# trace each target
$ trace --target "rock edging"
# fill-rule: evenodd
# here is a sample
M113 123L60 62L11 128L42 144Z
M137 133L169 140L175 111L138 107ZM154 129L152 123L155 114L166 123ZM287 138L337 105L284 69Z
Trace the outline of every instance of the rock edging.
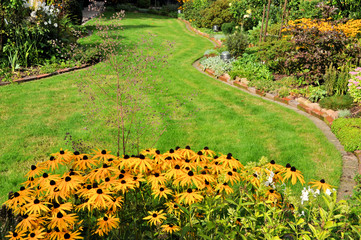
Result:
M300 113L298 110L302 110L304 116L308 117L325 135L330 142L335 146L342 156L343 164L342 174L339 187L337 193L337 199L339 200L346 199L351 196L354 186L356 186L354 179L357 173L361 173L361 166L359 163L361 160L361 152L357 158L353 153L345 152L344 148L336 137L331 131L330 127L332 123L338 116L337 112L320 108L318 105L314 104L303 98L294 99L285 97L282 98L273 94L266 93L253 87L249 87L245 79L241 79L231 80L231 78L228 74L224 74L218 77L216 77L213 70L204 68L198 60L192 65L197 69L205 73L214 78L222 81L241 90L268 100L276 102L293 110Z

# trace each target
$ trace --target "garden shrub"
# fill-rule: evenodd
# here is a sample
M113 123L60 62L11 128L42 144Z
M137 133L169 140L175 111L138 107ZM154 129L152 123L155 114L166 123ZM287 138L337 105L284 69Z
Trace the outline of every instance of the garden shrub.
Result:
M351 38L347 38L343 33L335 30L322 32L315 27L309 28L305 28L298 26L288 27L289 33L293 35L292 40L294 44L294 48L287 54L288 58L285 62L285 65L290 73L298 76L304 78L306 84L318 84L322 81L327 67L332 63L336 68L341 67L344 63L348 61L354 64L361 58L361 47L355 42Z
M335 110L346 109L350 109L353 105L353 100L351 96L347 94L345 95L336 95L328 97L323 98L319 103L322 108L330 109Z
M201 19L204 17L201 14L200 16L200 12L208 7L212 2L213 1L205 0L194 0L192 1L185 1L182 7L185 19L189 21L193 24L198 27L202 27Z
M77 0L68 0L64 1L63 13L69 16L69 17L72 21L73 24L80 25L82 22L82 7L79 1Z
M322 9L318 6L320 2L319 0L298 0L296 1L291 1L289 2L290 14L290 19L294 19L307 18L313 19L322 18Z
M317 86L315 87L311 85L312 86L308 86L309 93L307 97L308 97L310 101L315 102L317 102L325 98L327 94L326 90L325 90L324 86Z
M234 58L242 55L245 51L245 50L248 46L248 39L246 34L240 32L236 32L231 35L227 36L226 41L226 45L228 50Z
M200 64L205 68L212 69L217 77L221 75L230 71L232 67L232 63L233 59L232 59L229 61L224 61L219 57L221 56L216 56L214 57L204 58L200 60Z
M237 76L246 78L250 81L258 80L265 81L273 81L274 78L272 74L266 65L260 62L260 61L256 55L246 54L246 52L243 56L232 63L232 71L229 73L232 78L234 78Z
M344 146L345 150L351 152L357 150L361 150L361 118L339 118L335 120L334 120L331 127L332 131L340 141L343 146Z
M229 23L223 23L221 29L224 34L232 34L234 32L236 24L233 22Z
M151 1L149 0L137 0L137 7L142 8L148 9L150 7Z
M351 69L351 64L347 63L341 66L339 70L334 67L332 63L331 63L329 67L326 68L326 71L324 76L323 77L328 95L333 95L334 93L338 95L345 95L348 89L348 81L350 77L349 72Z
M356 209L358 201L354 207L344 201L336 202L336 193L332 186L324 179L309 182L312 187L304 188L301 197L293 197L289 185L305 184L304 178L300 170L288 163L285 167L263 157L259 161L244 165L231 154L217 154L206 147L198 152L188 146L184 149L178 147L163 153L156 149L146 149L135 155L114 156L109 150L96 150L92 153L71 152L67 150L62 150L51 155L49 159L31 166L30 170L26 175L27 179L17 191L10 194L9 200L5 202L7 215L6 222L7 238L13 239L18 236L25 238L82 239L117 239L121 237L133 239L145 239L162 237L162 239L209 239L208 235L219 239L240 239L245 236L250 239L281 238L313 239L321 234L337 239L343 236L356 238L360 230L360 215L351 215L349 209ZM325 222L333 227L323 228Z
M200 25L203 27L207 28L211 28L215 25L217 25L221 27L223 23L231 22L233 18L231 13L229 10L229 1L227 0L216 0L216 1L212 3L209 7L202 10L198 13L200 16Z

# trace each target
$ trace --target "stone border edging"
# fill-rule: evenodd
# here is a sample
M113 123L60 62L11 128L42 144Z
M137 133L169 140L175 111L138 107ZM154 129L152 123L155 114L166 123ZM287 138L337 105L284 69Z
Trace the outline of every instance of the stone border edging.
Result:
M205 33L202 32L196 29L191 26L190 22L188 22L188 21L181 18L179 18L177 19L185 23L188 29L192 31L197 34L207 38L213 42L218 47L220 47L222 44L222 42L214 38L211 38L209 34Z
M361 152L358 160L358 157L352 153L344 151L344 148L336 137L332 132L330 128L333 121L338 116L336 115L331 116L321 110L317 110L295 100L287 98L280 98L272 94L265 93L253 87L250 87L245 83L239 80L231 81L230 75L226 74L216 77L214 73L211 69L205 69L203 72L204 67L200 64L199 59L192 64L197 70L212 77L212 78L220 80L229 85L237 88L242 91L269 101L275 102L278 104L293 110L298 113L307 117L323 132L326 137L336 148L342 156L343 163L342 174L339 187L337 193L337 200L347 199L352 194L354 186L356 186L356 181L355 183L354 178L358 172L361 173L361 165L359 165L359 159L361 160Z
M29 76L14 80L11 82L0 82L0 86L3 86L8 85L12 83L20 83L37 80L44 78L50 77L51 76L56 75L81 69L82 69L92 65L89 64L83 64L83 65L70 68L60 69L54 72L50 73L37 75L33 76Z

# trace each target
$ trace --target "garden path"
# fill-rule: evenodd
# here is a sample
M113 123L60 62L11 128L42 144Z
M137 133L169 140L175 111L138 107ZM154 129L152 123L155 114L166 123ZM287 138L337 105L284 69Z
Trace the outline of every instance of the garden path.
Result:
M83 15L82 21L82 25L83 25L88 21L93 18L99 15L104 9L104 1L95 1L93 2L82 10L82 17Z

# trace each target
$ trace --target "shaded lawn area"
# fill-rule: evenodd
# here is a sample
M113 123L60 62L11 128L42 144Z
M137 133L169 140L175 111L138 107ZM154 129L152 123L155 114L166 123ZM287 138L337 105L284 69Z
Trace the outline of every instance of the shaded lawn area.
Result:
M161 70L164 79L169 80L164 82L164 88L168 88L169 98L156 93L146 97L165 103L162 107L154 104L155 108L164 107L166 102L172 102L182 96L191 96L194 92L198 93L192 99L178 110L181 114L191 112L189 116L178 115L166 120L169 125L168 129L160 138L155 147L162 151L166 151L177 146L184 147L189 144L193 150L199 150L206 146L213 150L226 154L230 152L243 163L257 161L264 155L280 164L290 163L304 173L306 182L312 179L319 180L323 178L332 185L338 186L342 168L342 159L340 154L315 125L307 118L281 106L259 99L200 73L191 64L205 52L204 51L213 47L211 42L188 31L183 23L175 19L149 15L132 13L120 22L127 27L114 33L119 35L124 43L130 45L139 42L139 38L147 33L156 33L155 46L167 40L174 42L174 52L169 57L168 68ZM97 127L101 126L103 130L96 132L99 136L94 136L95 132L91 131L92 126L85 126L83 112L86 101L78 92L77 82L79 78L86 77L89 71L85 69L37 81L0 87L0 162L0 202L4 202L9 191L18 189L18 184L25 181L24 175L36 162L48 159L50 154L62 148L71 150L71 146L64 139L68 131L76 139L82 139L91 145L93 137L98 137L103 141L95 146L108 149L116 153L116 144L112 129L99 122ZM99 78L111 73L108 67L102 63L93 67ZM84 43L94 43L97 39L95 35L83 40ZM146 135L141 146L149 147ZM302 186L296 186L295 190L300 190ZM108 24L109 20L104 20L103 24ZM95 24L93 19L88 25Z

